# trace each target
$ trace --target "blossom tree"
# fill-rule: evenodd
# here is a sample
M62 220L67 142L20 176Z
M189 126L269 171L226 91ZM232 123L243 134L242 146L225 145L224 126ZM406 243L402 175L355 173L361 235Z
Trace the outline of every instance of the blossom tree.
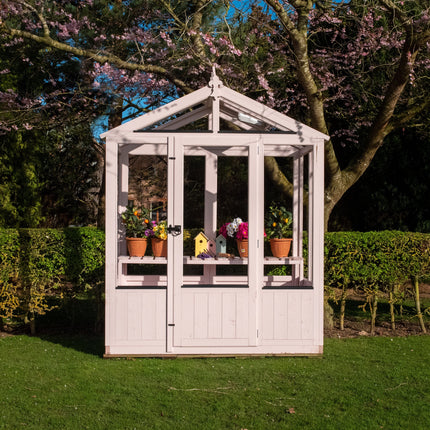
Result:
M112 127L125 119L124 111L132 115L159 105L206 84L211 69L214 64L226 84L302 121L331 136L325 147L326 162L325 177L325 216L327 224L332 210L344 194L362 175L390 132L411 122L428 109L428 97L423 97L429 66L430 19L428 1L382 0L341 2L300 0L275 0L236 2L225 0L161 1L141 0L129 1L87 0L76 2L37 0L0 0L0 33L4 42L17 46L25 41L35 43L47 50L60 51L80 60L82 76L110 100L109 111ZM266 172L284 193L291 193L291 185L273 158L265 157ZM0 103L13 103L13 91L0 93ZM0 72L7 76L7 67ZM138 97L143 103L135 105Z
M326 143L325 196L325 215L326 223L333 208L347 190L357 181L367 168L386 137L396 127L403 126L422 110L428 107L429 99L419 96L419 91L414 91L414 81L428 77L429 62L430 18L428 1L414 1L379 0L364 2L353 1L334 7L328 2L320 2L314 8L314 2L305 0L265 0L275 13L282 27L294 56L296 75L309 109L310 121L313 127L332 136L332 140ZM351 142L357 144L355 153L342 167L335 149L336 140L345 145ZM342 117L347 117L349 129L331 127L330 121L337 124ZM330 112L332 99L336 101L337 117ZM330 43L321 43L324 39Z

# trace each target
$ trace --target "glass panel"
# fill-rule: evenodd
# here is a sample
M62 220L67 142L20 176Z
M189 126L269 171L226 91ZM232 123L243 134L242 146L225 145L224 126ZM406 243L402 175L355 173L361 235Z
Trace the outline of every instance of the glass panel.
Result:
M168 249L164 246L161 250L161 257L154 244L151 232L158 231L164 239L166 232L162 233L164 228L163 224L167 219L167 156L153 155L132 155L129 157L128 180L128 205L138 208L143 208L137 214L140 218L149 220L146 224L148 227L143 234L147 237L147 245L144 258L133 262L134 264L125 264L125 274L131 278L136 276L155 275L164 276L167 272L167 259L164 255L163 250ZM155 255L157 258L157 264L151 264ZM129 250L126 254L130 256ZM163 241L164 244L168 242Z
M205 184L205 156L184 156L184 214L183 218L184 222L184 231L183 254L188 259L195 256L196 237L204 231L204 206ZM184 264L183 269L183 275L186 277L195 277L200 280L204 273L204 268L202 264Z
M271 157L270 161L265 163L265 229L267 236L265 243L265 266L264 273L266 277L266 286L282 286L290 285L299 286L306 279L305 272L307 265L307 253L302 252L307 241L308 209L307 205L308 197L308 156L304 155L295 159L294 148L291 148L291 156L285 157ZM285 259L286 251L282 251L274 257L277 250L274 248L280 245L279 241L275 244L270 243L273 238L281 238L292 239L288 253ZM282 259L282 264L276 265L276 258Z
M233 222L238 218L244 223L248 223L248 157L240 156L234 156L224 157L218 157L218 211L217 218L218 234L221 227ZM245 224L241 225L237 223L229 227L230 233L233 237L227 234L226 247L226 253L239 259L239 247L237 243L236 237L245 226ZM216 271L216 276L227 276L232 277L232 284L235 276L248 276L248 265L244 265L217 266ZM241 249L245 249L242 245Z
M201 156L184 156L184 228L188 230L199 230L203 231L204 227L204 211L205 161L205 157ZM189 249L184 248L184 255L189 255Z
M162 220L167 218L167 156L143 155L138 156L130 156L129 161L129 201L138 206L143 206L151 211L151 217L155 220L157 219Z
M264 219L266 235L264 256L268 257L272 257L274 252L278 255L286 256L283 251L272 248L269 240L273 238L278 239L282 238L288 239L292 239L293 219L293 176L294 172L293 159L290 157L271 157L272 161L265 166L265 198ZM271 171L269 166L275 167L283 176L279 176L276 171ZM277 248L281 248L285 244L278 244ZM291 245L288 256L292 255ZM281 251L281 254L276 253Z

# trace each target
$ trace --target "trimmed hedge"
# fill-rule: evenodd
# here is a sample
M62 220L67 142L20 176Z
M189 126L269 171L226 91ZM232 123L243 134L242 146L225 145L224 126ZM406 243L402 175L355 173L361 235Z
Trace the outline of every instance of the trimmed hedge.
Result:
M370 333L374 335L376 322L378 302L382 293L388 297L390 307L391 327L394 331L396 327L395 307L396 303L401 305L404 295L399 286L410 280L415 284L414 293L417 314L423 333L426 330L420 307L419 289L418 282L419 278L429 278L430 270L430 234L390 231L361 233L355 232L329 233L325 234L325 276L326 294L336 301L340 299L339 325L343 331L347 296L349 288L354 288L358 294L365 295L365 303L362 309L369 307L371 317ZM340 297L334 293L333 287L341 290Z
M104 232L93 228L67 228L65 229L0 229L0 318L16 319L30 323L34 332L34 319L37 314L43 314L53 308L49 299L54 296L62 298L74 296L87 288L101 288L104 278Z
M49 297L72 297L88 290L94 292L100 302L104 283L104 232L95 228L80 228L52 229L0 229L0 318L15 318L27 322L33 322L36 314L42 314L51 309ZM327 288L334 287L344 289L352 287L364 291L390 291L393 285L401 284L416 276L430 277L430 234L391 231L361 233L355 232L327 233L325 237L325 283ZM193 249L193 232L186 232L187 248Z
M381 232L347 232L325 233L325 283L330 286L341 288L346 285L361 288L365 286L379 288L388 288L394 284L401 284L416 276L430 276L430 234L393 231L383 231Z

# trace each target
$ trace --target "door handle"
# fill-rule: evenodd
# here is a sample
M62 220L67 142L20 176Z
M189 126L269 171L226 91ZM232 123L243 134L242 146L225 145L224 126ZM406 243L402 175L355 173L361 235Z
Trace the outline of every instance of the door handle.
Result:
M167 227L167 231L168 233L174 235L172 236L177 236L181 234L181 226L179 225L173 225L175 226L170 225Z

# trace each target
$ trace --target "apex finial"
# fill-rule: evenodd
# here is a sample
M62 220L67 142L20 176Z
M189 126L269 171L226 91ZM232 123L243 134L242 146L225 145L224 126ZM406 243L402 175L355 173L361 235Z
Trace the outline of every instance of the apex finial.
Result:
M215 93L216 89L221 88L223 84L222 83L220 79L218 77L216 73L216 67L214 64L212 67L212 71L211 78L209 84L209 88L210 86L213 90L213 95L215 95Z

